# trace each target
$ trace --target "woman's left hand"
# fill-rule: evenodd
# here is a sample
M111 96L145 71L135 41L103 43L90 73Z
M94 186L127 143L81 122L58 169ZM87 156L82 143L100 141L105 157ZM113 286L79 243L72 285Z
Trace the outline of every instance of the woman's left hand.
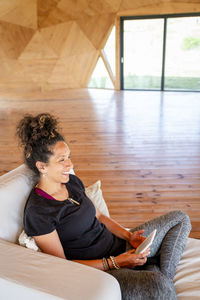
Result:
M144 230L138 230L140 231L136 231L132 233L131 234L129 240L130 245L134 248L136 249L146 238L141 235L142 234L144 233Z

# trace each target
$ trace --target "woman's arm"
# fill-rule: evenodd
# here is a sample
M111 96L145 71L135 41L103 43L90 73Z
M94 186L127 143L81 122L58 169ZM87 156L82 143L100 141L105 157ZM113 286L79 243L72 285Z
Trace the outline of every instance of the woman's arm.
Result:
M96 216L98 220L106 226L109 231L118 237L126 240L129 241L131 237L131 233L118 223L111 218L104 215L96 208Z
M56 230L54 230L54 231L48 234L37 236L33 236L38 246L44 253L56 256L62 258L66 259L62 245L60 241L60 239Z
M127 230L122 226L111 218L104 215L96 208L96 216L100 222L104 224L111 233L112 233L118 237L126 240L133 246L131 247L137 248L144 240L146 238L140 235L144 233L144 230L137 231L132 233Z
M56 256L62 258L66 259L63 248L56 230L54 230L54 231L48 234L38 236L34 236L34 238L38 246L44 253ZM115 259L117 263L120 267L126 267L131 268L137 265L143 265L146 261L146 257L149 253L149 249L148 249L142 254L134 254L134 250L131 250L127 252L123 253L116 257L115 258ZM76 262L96 268L100 270L104 270L102 259L95 259L91 260L74 260L72 261ZM108 261L110 268L110 269L114 269L114 267L110 258L109 257Z

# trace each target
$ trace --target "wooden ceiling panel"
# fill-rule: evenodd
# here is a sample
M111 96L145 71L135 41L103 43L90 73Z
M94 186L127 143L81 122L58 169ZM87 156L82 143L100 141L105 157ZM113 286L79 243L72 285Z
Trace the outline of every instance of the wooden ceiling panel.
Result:
M40 31L42 35L46 41L49 46L50 47L54 50L57 55L60 56L61 50L63 49L64 45L72 27L73 23L74 22L67 22L65 23L53 26L46 28L41 29Z
M100 15L92 17L85 17L78 20L77 19L77 23L95 47L97 49L101 49L104 45L105 41L105 37L107 37L107 33L108 33L111 27L114 22L115 16L115 14L108 14L104 15Z
M22 0L1 0L0 3L0 17L6 14L7 14L14 9L19 5L20 5L21 1Z
M132 1L128 0L122 0L121 3L120 10L127 10L141 7L153 5L157 3L163 2L161 1L163 0L157 1L159 0L136 0Z
M66 13L73 19L77 19L81 17L85 9L86 11L88 7L89 0L60 0L59 5L58 3L58 8L62 10L62 11Z
M70 32L67 38L62 50L61 55L62 59L64 57L79 55L83 53L88 52L88 53L94 50L95 50L95 48L91 42L86 36L76 22L73 22Z
M0 22L0 46L5 54L6 58L17 59L31 39L34 34L35 31L32 29L23 27L19 25L16 25L1 21Z
M60 0L37 0L37 6L38 22L38 26L39 28L42 27L42 24L47 17L50 13L50 12L56 8Z
M17 24L26 27L30 28L37 29L37 0L20 0L22 1L18 1L18 5L12 6L12 9L3 14L1 10L0 11L0 20L2 20L13 24Z
M117 12L119 10L122 0L106 0L106 1L112 9L113 12Z
M121 0L90 0L89 3L88 7L94 11L97 13L95 14L105 14L117 12L121 3Z
M19 57L19 59L49 59L58 58L57 54L55 53L53 49L49 47L46 41L43 37L39 32L36 32L35 34L24 50L22 54Z
M52 10L49 14L40 24L40 28L48 27L54 25L56 25L62 23L67 22L73 19L66 13L60 9L56 7L56 8Z
M199 12L200 10L200 2L196 0L188 1L180 0L171 1L167 0L163 0L159 1L153 0L149 1L145 0L139 1L141 0L135 0L133 6L133 2L129 2L129 0L122 0L122 5L121 3L120 9L117 14L121 16L134 15L144 15L149 14L147 15L160 14L173 14L174 12L178 13Z
M200 1L198 0L189 0L191 1L183 0L167 0L165 1L170 2L175 3L173 2L177 3L190 4L194 3L192 4L200 4ZM164 1L166 0L161 0Z

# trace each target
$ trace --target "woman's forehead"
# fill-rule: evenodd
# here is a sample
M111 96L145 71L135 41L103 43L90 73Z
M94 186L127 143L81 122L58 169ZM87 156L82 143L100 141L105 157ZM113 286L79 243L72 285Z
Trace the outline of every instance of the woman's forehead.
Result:
M63 141L61 141L57 142L53 147L52 150L55 156L60 156L64 155L63 156L70 153L70 150L67 144Z

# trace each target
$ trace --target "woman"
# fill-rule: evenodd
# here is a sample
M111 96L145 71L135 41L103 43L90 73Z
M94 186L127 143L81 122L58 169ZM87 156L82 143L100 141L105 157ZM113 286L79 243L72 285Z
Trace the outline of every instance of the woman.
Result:
M17 128L18 135L24 148L24 157L28 167L38 175L38 182L31 192L24 210L24 226L26 234L33 237L41 250L46 253L93 267L109 272L118 279L121 287L123 299L176 299L176 295L172 281L175 274L176 267L180 259L186 243L189 232L191 228L188 216L179 211L174 211L146 223L135 229L128 231L113 220L101 214L86 195L83 183L74 175L68 174L73 167L70 157L70 150L63 137L57 130L57 121L52 115L43 113L36 116L25 116L20 122ZM142 236L144 230L147 235L156 228L157 234L151 249L151 255L149 248L141 254L135 254L135 249L146 238Z

